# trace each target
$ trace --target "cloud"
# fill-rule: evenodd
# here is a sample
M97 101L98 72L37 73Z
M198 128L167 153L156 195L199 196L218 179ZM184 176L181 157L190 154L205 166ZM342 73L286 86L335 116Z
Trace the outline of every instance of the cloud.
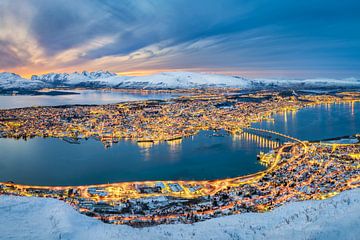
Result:
M9 68L32 63L36 64L42 60L43 54L42 49L32 34L26 19L32 17L31 7L24 3L26 10L19 12L17 6L13 5L10 1L3 1L0 6L0 54L0 68Z
M114 42L114 37L110 36L104 37L106 36L103 37L97 37L88 41L89 42L82 43L81 46L76 47L65 50L54 56L55 57L51 60L54 62L60 62L67 65L72 64L76 64L87 57L88 53L94 50L103 48L105 46Z
M0 69L9 69L27 71L35 70L40 72L84 69L93 70L100 68L118 72L157 69L199 69L213 71L218 71L222 69L240 73L250 71L267 74L272 71L277 74L286 72L307 76L327 75L326 70L341 77L346 77L351 74L360 75L360 32L356 30L360 25L360 1L350 0L345 3L333 0L324 1L316 0L310 2L304 1L226 0L222 1L200 0L196 1L178 0L125 0L121 1L107 0L52 0L2 0L0 4Z

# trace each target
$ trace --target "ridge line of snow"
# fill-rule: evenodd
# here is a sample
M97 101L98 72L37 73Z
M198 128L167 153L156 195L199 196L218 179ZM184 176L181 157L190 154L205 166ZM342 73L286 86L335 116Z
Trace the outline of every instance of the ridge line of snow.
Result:
M161 239L223 239L227 240L244 239L324 239L329 240L334 239L358 239L360 232L360 188L343 192L333 198L317 201L313 200L289 203L266 213L247 213L217 218L189 225L183 224L163 225L139 229L123 225L117 225L105 224L100 221L81 214L65 203L55 199L28 197L0 196L0 226L1 238L6 239L90 239Z

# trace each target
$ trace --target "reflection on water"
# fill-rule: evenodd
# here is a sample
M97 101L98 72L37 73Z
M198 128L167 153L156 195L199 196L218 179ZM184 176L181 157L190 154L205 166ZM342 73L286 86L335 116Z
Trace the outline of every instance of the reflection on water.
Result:
M224 134L220 137L213 137L211 131L204 131L195 136L174 141L155 143L139 143L123 140L109 148L105 148L100 142L92 139L81 141L81 144L70 144L60 139L49 139L35 138L27 141L8 139L0 139L0 149L2 158L0 158L0 181L6 181L10 180L19 183L46 185L76 185L100 183L143 180L180 179L211 179L233 177L257 172L266 168L257 162L256 155L261 151L269 151L271 147L270 141L248 135L232 136ZM245 138L254 139L254 141L249 141Z
M258 134L263 134L261 133L256 134L245 132L243 132L243 133L231 136L233 137L233 144L238 144L244 142L244 141L251 144L256 144L257 147L262 148L273 149L279 147L282 142L281 139L276 139L275 137L277 136L270 136L266 134L262 136Z
M265 121L252 124L253 127L272 130L304 140L318 140L360 133L360 102L351 102L347 103L325 104L304 108L298 111L288 111L274 115L274 122Z
M38 95L34 96L24 95L8 96L0 95L0 109L15 108L37 106L52 106L74 104L108 104L121 102L128 101L132 101L154 99L168 99L174 97L179 96L179 94L171 93L143 93L139 92L135 93L125 92L113 90L70 90L70 92L76 92L81 94L63 95L52 96L46 95Z

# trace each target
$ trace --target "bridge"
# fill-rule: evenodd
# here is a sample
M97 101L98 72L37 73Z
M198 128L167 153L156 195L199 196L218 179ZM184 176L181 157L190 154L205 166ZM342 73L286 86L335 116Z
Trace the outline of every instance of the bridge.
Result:
M262 148L267 148L274 149L279 147L280 145L280 141L275 140L277 139L272 139L268 138L262 134L250 132L243 131L243 133L241 134L236 134L232 135L232 138L236 140L244 140L247 142L253 142L258 146Z
M243 128L244 131L249 130L265 133L266 133L282 137L286 139L288 139L295 142L304 143L301 140L285 134L270 130L263 129L250 127L246 127L248 128Z

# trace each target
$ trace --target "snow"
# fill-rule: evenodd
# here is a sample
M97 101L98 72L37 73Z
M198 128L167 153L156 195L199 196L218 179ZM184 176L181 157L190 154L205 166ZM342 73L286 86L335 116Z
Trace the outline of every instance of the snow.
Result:
M42 75L33 75L30 80L38 80L46 83L58 85L76 85L82 83L94 81L98 81L101 82L101 79L105 79L116 76L116 75L117 74L106 71L102 71L90 72L84 71L80 73L78 72L70 73L50 73Z
M73 74L63 73L60 74L54 73L36 76L37 75L32 76L31 80L39 80L50 84L71 86L91 84L93 85L122 88L184 88L207 87L249 87L249 83L242 78L222 75L206 74L183 72L169 72L146 76L133 77L127 76L121 76L108 72L99 71L97 72L93 72L71 73Z
M326 88L349 87L360 87L360 81L354 78L340 79L327 79L323 78L311 79L252 79L235 76L231 76L215 74L196 73L188 72L168 72L148 76L132 77L123 77L117 87L128 87L159 88L188 88L211 87L232 87L244 89L271 88L298 88L302 89L313 88Z
M222 75L218 74L197 73L189 72L167 72L146 76L122 76L106 71L100 71L92 72L82 71L84 72L64 73L52 73L41 75L33 75L30 80L24 79L18 75L10 73L0 73L0 89L19 88L24 88L37 89L47 87L86 87L99 88L103 87L118 88L156 89L173 89L223 87L230 87L246 89L283 88L310 89L313 88L317 89L322 88L337 88L341 87L350 88L360 88L360 80L355 78L339 79L328 79L324 78L320 79L252 79L235 76Z
M251 87L250 81L244 78L215 74L196 73L188 72L166 72L153 75L145 76L133 77L129 77L122 80L118 85L123 86L129 87L138 85L144 88L188 88L211 87L234 87L247 88Z
M312 239L358 239L360 232L360 189L353 190L344 192L333 198L321 201L310 201L290 203L267 213L248 213L218 218L190 225L180 224L158 226L138 229L123 225L112 225L103 223L97 220L78 213L73 208L62 202L54 199L48 199L6 196L0 196L0 239L81 239L88 240L95 239L99 240L106 239L155 239L159 240L166 239L227 239Z
M355 78L335 79L325 78L311 78L309 79L255 79L254 82L256 84L262 85L270 87L270 86L277 87L303 88L305 89L308 88L323 88L334 87L332 88L339 87L360 87L360 80L359 80Z
M41 81L37 81L29 80L25 79L18 75L13 73L5 72L1 72L0 75L0 89L38 89L44 87L44 83Z

